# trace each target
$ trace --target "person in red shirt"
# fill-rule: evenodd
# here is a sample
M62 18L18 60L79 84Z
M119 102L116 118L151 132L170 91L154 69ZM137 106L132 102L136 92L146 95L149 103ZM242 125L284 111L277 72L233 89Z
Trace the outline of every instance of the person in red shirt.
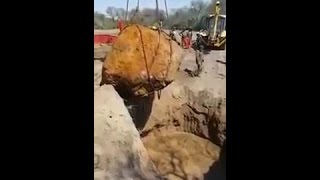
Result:
M182 48L186 49L187 47L187 38L188 40L187 33L187 28L183 28L183 29L179 34L181 37L181 44Z
M192 35L193 37L192 29L190 28L188 28L187 37L188 35L188 40L187 45L188 43L188 49L192 47Z
M117 27L120 31L120 33L121 33L124 27L124 23L122 19L120 17L118 20Z
M180 33L181 39L182 43L181 41L182 46L184 49L188 49L191 48L192 42L192 32L191 28L183 28L185 29L181 32Z

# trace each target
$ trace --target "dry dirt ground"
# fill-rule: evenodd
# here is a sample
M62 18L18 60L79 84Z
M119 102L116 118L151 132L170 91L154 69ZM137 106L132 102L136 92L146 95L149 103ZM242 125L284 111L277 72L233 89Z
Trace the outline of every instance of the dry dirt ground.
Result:
M148 152L151 159L157 168L159 174L171 180L196 179L206 179L205 175L209 169L219 158L220 149L225 139L226 119L225 119L226 87L226 70L225 66L226 60L226 55L225 51L212 51L204 55L203 71L199 77L191 77L183 70L186 68L192 70L196 69L195 54L193 49L184 50L186 54L176 75L175 81L163 90L160 99L156 98L152 99L150 106L150 113L143 119L138 116L133 118L137 128L141 134L141 138ZM102 62L98 60L94 60L94 89L98 88L100 83ZM223 105L221 109L221 101Z

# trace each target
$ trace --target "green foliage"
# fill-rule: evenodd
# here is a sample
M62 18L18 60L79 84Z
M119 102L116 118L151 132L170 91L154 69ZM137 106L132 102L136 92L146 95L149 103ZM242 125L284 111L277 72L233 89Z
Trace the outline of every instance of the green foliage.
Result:
M103 14L96 12L94 14L94 29L111 29L116 28L116 22L115 22L110 18L108 18Z

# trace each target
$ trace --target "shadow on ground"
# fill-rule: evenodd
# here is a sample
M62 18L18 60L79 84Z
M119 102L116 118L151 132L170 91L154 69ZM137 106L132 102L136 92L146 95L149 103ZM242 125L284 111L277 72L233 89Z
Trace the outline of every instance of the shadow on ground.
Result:
M220 156L219 161L218 161L211 166L207 174L205 174L204 179L205 180L226 180L226 141L225 141L220 152Z
M155 94L153 93L146 97L140 98L142 97L136 97L128 99L128 98L123 100L132 118L135 125L138 130L142 130L144 127L152 111L154 98L155 98Z

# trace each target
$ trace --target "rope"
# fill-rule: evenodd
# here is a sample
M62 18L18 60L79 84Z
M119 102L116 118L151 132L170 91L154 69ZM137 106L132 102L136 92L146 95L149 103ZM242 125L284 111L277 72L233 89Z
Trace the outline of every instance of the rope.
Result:
M134 13L130 19L130 22L132 22L133 18L136 16L139 11L139 9L140 5L139 0L137 0L137 4L136 9Z
M167 4L166 0L164 0L165 4L166 13L167 17L167 20L169 18L167 6Z
M137 28L140 34L140 41L141 39L142 48L144 59L146 71L147 71L148 81L153 91L152 92L148 92L148 94L152 93L157 90L156 89L153 84L150 77L150 71L155 60L155 56L156 56L160 46L161 34L161 32L165 32L160 28L158 29L159 39L159 40L156 53L155 54L153 57L152 64L151 63L149 68L148 64L145 49L145 45L142 36L142 32L139 26L137 25L135 25ZM172 42L171 38L169 38L170 52L170 58L168 64L166 75L164 80L167 79L169 71L170 66L172 62L172 53L173 55L172 46ZM160 89L156 92L158 92L158 99L160 99L161 95L161 90L163 89ZM165 85L165 84L163 81L162 83ZM142 87L141 85L140 87Z
M169 39L170 51L170 57L168 65L166 74L165 79L167 79L169 71L170 65L171 67L172 59L172 52L173 54L172 47L172 43L171 39Z
M157 55L160 45L161 33L162 30L160 26L158 29L158 31L159 37L157 49L155 56ZM162 98L161 97L161 90L162 89L158 90L158 99ZM153 61L152 64L153 66Z
M160 34L161 31L159 27L158 32L159 37L158 35L159 38L158 39L158 43L155 54L153 57L152 62L151 60L150 71L152 69L155 59L155 58L157 55L159 50L161 37L161 32Z
M155 59L156 55L157 56L160 45L161 36L161 32L162 32L168 35L168 34L161 29L161 27L158 27L158 32L159 36L158 45L154 56L151 62L150 67L148 67L148 64L145 50L144 43L142 36L142 33L140 27L137 25L135 25L137 28L140 34L140 38L142 46L143 54L145 63L145 67L147 72L148 80L150 85L153 90L153 92L148 92L148 94L152 93L156 90L151 80L150 75L150 71L154 63ZM172 40L173 39L169 38L170 48L170 57L168 65L167 70L165 77L166 80L169 72L168 71L172 61ZM131 23L134 17L135 17L139 10L139 4L140 6L139 0L137 0L137 5L136 10L132 17L131 16L130 21ZM158 20L160 20L159 17L158 0L156 0L156 15ZM126 14L125 17L126 21L128 18L128 8L129 0L127 0ZM166 0L164 0L165 4L166 12L167 20L169 16L168 13L167 4ZM158 92L158 99L160 99L161 95L161 90L163 89L160 89L156 92ZM129 26L125 26L124 29L127 27ZM165 84L163 81L162 83L165 85ZM141 85L140 88L142 87Z
M160 89L158 92L158 99L162 98L161 97L162 91Z
M127 0L126 11L125 17L125 21L127 21L128 11L129 0Z
M156 18L159 23L160 20L159 11L158 0L156 0Z
M172 40L171 38L167 39L169 40L170 50L170 59L169 59L167 68L166 73L164 80L167 79L169 71L170 65L171 67L172 60L172 56L173 52L172 47ZM158 89L158 99L159 99L161 98L162 90L161 88L159 91ZM159 38L160 36L160 32L162 32L168 35L169 36L166 32L159 28ZM164 81L163 84L165 84Z
M147 59L144 46L144 42L142 37L142 33L140 27L137 25L135 25L137 28L140 34L140 36L142 47L144 57L145 65L148 77L148 80L150 84L153 89L154 91L155 89L151 80L150 75L149 69L147 61Z

